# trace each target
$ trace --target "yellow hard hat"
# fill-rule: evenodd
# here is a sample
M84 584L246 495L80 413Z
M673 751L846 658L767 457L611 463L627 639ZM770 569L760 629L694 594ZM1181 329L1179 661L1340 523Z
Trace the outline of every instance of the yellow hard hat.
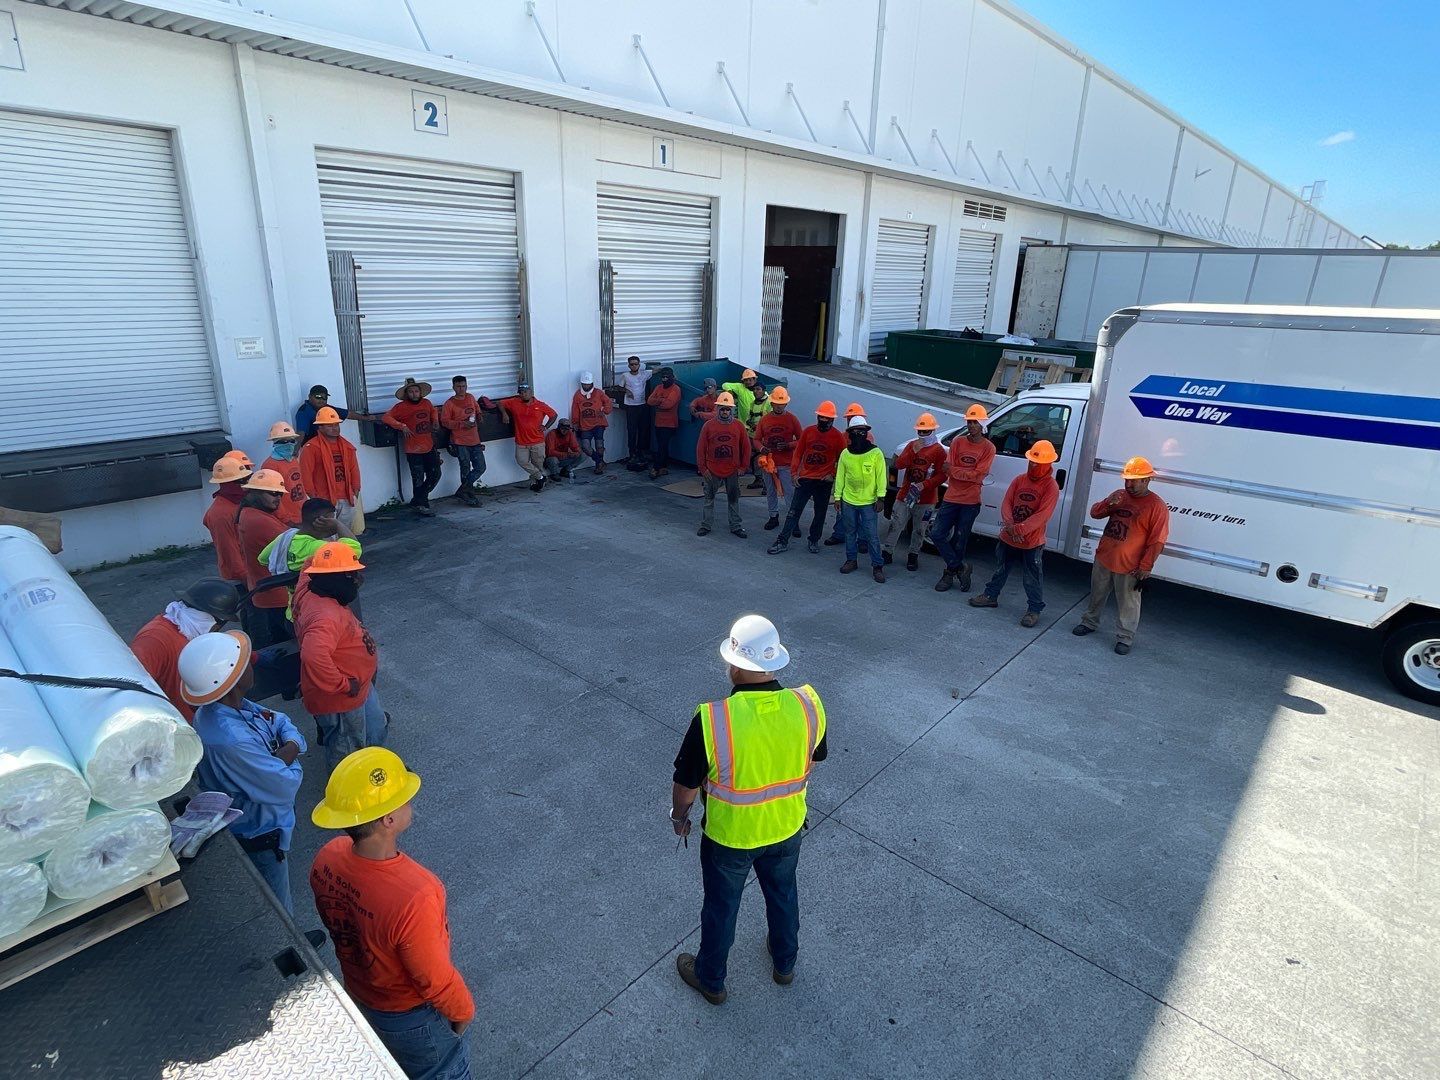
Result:
M1143 479L1153 477L1155 472L1154 468L1146 458L1139 456L1134 456L1127 460L1124 465L1121 474L1123 479Z
M281 419L272 425L269 432L268 439L272 441L298 438L298 434L290 423Z
M1030 461L1039 464L1051 464L1059 458L1052 443L1047 440L1037 440L1024 456Z
M412 800L421 787L421 777L407 769L397 754L382 747L365 747L349 754L336 766L327 782L324 799L312 809L311 820L317 827L328 829L345 829L379 819L397 810Z
M283 495L287 493L287 488L283 476L277 471L262 468L254 472L248 482L241 486L248 490L255 490Z
M209 482L216 485L247 479L251 474L251 469L248 465L233 457L225 456L217 460L212 469L212 475Z
M982 404L977 403L969 406L964 415L966 421L984 421L988 420L988 412Z
M717 397L715 403L717 407L735 407L736 402L733 394L727 391L722 391Z
M789 403L790 399L788 392L783 386L776 386L771 391L769 395L769 400L774 404L784 405Z

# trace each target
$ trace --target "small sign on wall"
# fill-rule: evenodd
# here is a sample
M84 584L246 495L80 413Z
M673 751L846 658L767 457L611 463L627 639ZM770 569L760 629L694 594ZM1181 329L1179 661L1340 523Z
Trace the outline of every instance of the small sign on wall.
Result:
M234 339L236 355L238 359L257 359L264 358L266 354L264 344L264 339L260 337L244 337Z
M301 337L299 341L299 356L304 357L324 357L328 356L327 338L323 337Z
M673 139L656 137L653 141L653 167L673 171L675 167L674 162L675 145Z
M432 94L420 91L412 91L412 98L414 125L417 131L444 135L448 135L448 119L446 97L440 94Z

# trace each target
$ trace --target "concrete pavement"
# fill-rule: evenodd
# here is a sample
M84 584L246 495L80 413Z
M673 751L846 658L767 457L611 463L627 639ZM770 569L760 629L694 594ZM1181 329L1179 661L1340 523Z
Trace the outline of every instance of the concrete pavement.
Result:
M1013 578L998 610L970 610L960 593L934 594L939 561L924 555L918 575L892 565L886 585L837 573L841 548L766 557L762 506L744 502L750 539L694 535L700 503L666 493L634 474L617 472L534 494L510 489L473 511L444 500L436 520L392 519L366 537L365 620L379 642L393 746L425 779L407 849L446 880L456 956L480 1003L470 1046L477 1076L1185 1076L1414 1077L1440 1074L1433 1003L1440 994L1438 716L1390 691L1364 633L1160 583L1150 593L1134 653L1116 658L1110 633L1072 638L1087 568L1050 558L1045 617L1034 631L1018 627L1024 594ZM678 851L666 820L671 762L696 703L727 690L716 647L734 617L752 609L774 618L795 659L785 681L815 684L831 715L830 758L813 773L811 826L801 860L802 944L796 984L782 989L767 978L761 897L748 895L732 957L728 1004L712 1008L677 980L673 956L698 944L698 843ZM127 636L210 561L208 553L83 575L80 582ZM303 869L325 837L304 821L293 861L302 928L318 923L304 901ZM323 792L323 758L308 754L304 810ZM985 544L977 552L977 590L990 570Z

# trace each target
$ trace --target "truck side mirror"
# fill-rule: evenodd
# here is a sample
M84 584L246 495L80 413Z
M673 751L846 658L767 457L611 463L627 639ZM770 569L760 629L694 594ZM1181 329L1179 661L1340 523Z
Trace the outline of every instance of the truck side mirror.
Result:
M1056 477L1057 489L1062 490L1064 489L1067 474L1067 470L1061 469L1056 471Z

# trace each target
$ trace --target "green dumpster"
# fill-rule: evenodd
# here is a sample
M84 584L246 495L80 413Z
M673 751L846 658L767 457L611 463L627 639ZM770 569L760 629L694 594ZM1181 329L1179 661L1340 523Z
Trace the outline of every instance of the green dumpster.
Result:
M1001 335L988 334L967 336L962 331L923 329L888 333L885 357L879 362L883 365L937 379L987 389L1003 361L1007 366L1000 392L1014 392L1013 383L1017 375L1022 386L1047 381L1045 365L1061 364L1084 371L1063 376L1063 381L1088 380L1094 361L1096 346L1091 342L1038 338L1033 345L1001 341Z

